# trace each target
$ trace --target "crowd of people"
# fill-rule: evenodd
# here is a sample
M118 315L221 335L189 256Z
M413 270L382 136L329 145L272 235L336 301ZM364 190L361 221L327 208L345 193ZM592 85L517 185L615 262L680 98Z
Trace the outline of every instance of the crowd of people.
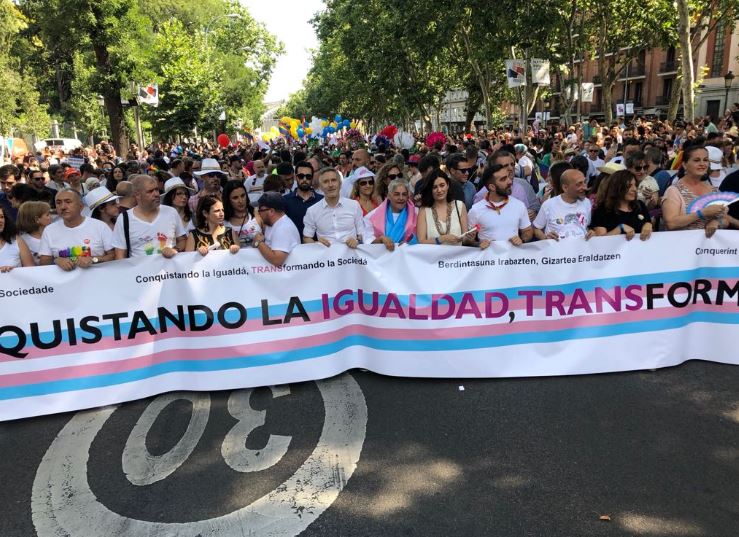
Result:
M355 249L361 244L382 244L390 252L400 244L461 245L486 249L496 240L518 246L534 240L575 240L610 235L648 240L654 232L702 229L708 239L719 229L739 229L739 204L710 204L697 211L688 210L694 200L715 192L739 192L738 136L730 118L717 130L713 123L650 122L639 118L629 124L600 125L596 120L568 127L541 127L536 121L524 134L512 128L454 135L428 146L420 135L413 149L397 148L383 138L367 135L362 140L335 138L327 143L280 139L269 144L247 140L224 147L208 144L154 144L142 150L133 144L123 159L106 142L68 154L47 151L21 156L0 167L0 271L54 264L66 272L119 259L158 255L170 258L181 252L196 252L204 256L218 248L234 253L245 247L255 248L267 262L280 266L300 243L343 244Z

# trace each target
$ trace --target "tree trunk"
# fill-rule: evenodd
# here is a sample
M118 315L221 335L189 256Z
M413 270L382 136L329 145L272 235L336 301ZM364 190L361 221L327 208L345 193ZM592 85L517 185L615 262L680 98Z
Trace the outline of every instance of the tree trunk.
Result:
M677 69L677 74L671 86L668 106L667 115L667 119L673 123L676 119L679 108L681 92L681 80L682 76L681 71L682 69L680 64Z
M679 20L678 28L681 53L682 80L683 110L684 117L687 122L694 122L694 104L695 98L693 84L693 62L692 49L690 35L690 14L687 0L676 0Z

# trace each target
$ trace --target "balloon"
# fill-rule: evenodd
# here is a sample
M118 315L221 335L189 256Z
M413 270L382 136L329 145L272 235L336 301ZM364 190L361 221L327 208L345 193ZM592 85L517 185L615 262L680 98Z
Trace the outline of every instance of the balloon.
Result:
M302 138L304 136L305 132L304 128L302 127L298 127L297 131L298 137Z
M328 126L328 121L324 120L321 121L321 126L324 127Z
M337 124L341 122L342 120L342 116L339 114L337 114L334 119Z
M357 125L355 121L351 121L350 124L350 128L354 129L355 127L356 129L356 125Z
M224 133L223 133L219 135L218 134L217 140L218 144L223 148L224 148L228 147L230 143L230 139L228 135Z
M305 129L305 134L310 135L313 133L313 129L310 127L309 127Z
M289 124L291 120L292 119L287 116L283 116L280 120L280 122L285 124Z
M334 129L336 129L337 125L337 123L336 122L332 122L328 125Z
M343 124L343 128L349 128L350 126L350 121L348 119L344 119L342 123Z

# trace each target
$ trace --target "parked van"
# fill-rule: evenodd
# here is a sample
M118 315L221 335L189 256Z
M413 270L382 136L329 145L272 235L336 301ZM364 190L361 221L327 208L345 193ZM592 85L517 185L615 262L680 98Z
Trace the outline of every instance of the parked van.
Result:
M82 147L83 143L79 140L70 138L50 138L35 143L34 147L36 151L41 151L47 147L53 151L60 149L65 153L69 153L75 149Z

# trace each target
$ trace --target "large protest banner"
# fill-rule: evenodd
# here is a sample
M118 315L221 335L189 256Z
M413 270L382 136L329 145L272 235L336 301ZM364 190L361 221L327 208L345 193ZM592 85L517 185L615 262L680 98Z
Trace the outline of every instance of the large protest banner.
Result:
M693 358L739 364L739 260L736 231L720 231L710 240L701 231L657 233L648 242L616 236L581 240L545 241L517 247L496 243L484 251L475 248L404 245L389 253L380 244L351 250L343 246L304 245L293 251L284 267L271 267L255 250L178 255L170 261L159 257L110 263L66 273L54 266L32 269L16 269L0 278L0 419L5 420L111 404L175 390L214 390L252 387L325 378L357 366L387 375L429 377L501 377L581 374L665 367Z

